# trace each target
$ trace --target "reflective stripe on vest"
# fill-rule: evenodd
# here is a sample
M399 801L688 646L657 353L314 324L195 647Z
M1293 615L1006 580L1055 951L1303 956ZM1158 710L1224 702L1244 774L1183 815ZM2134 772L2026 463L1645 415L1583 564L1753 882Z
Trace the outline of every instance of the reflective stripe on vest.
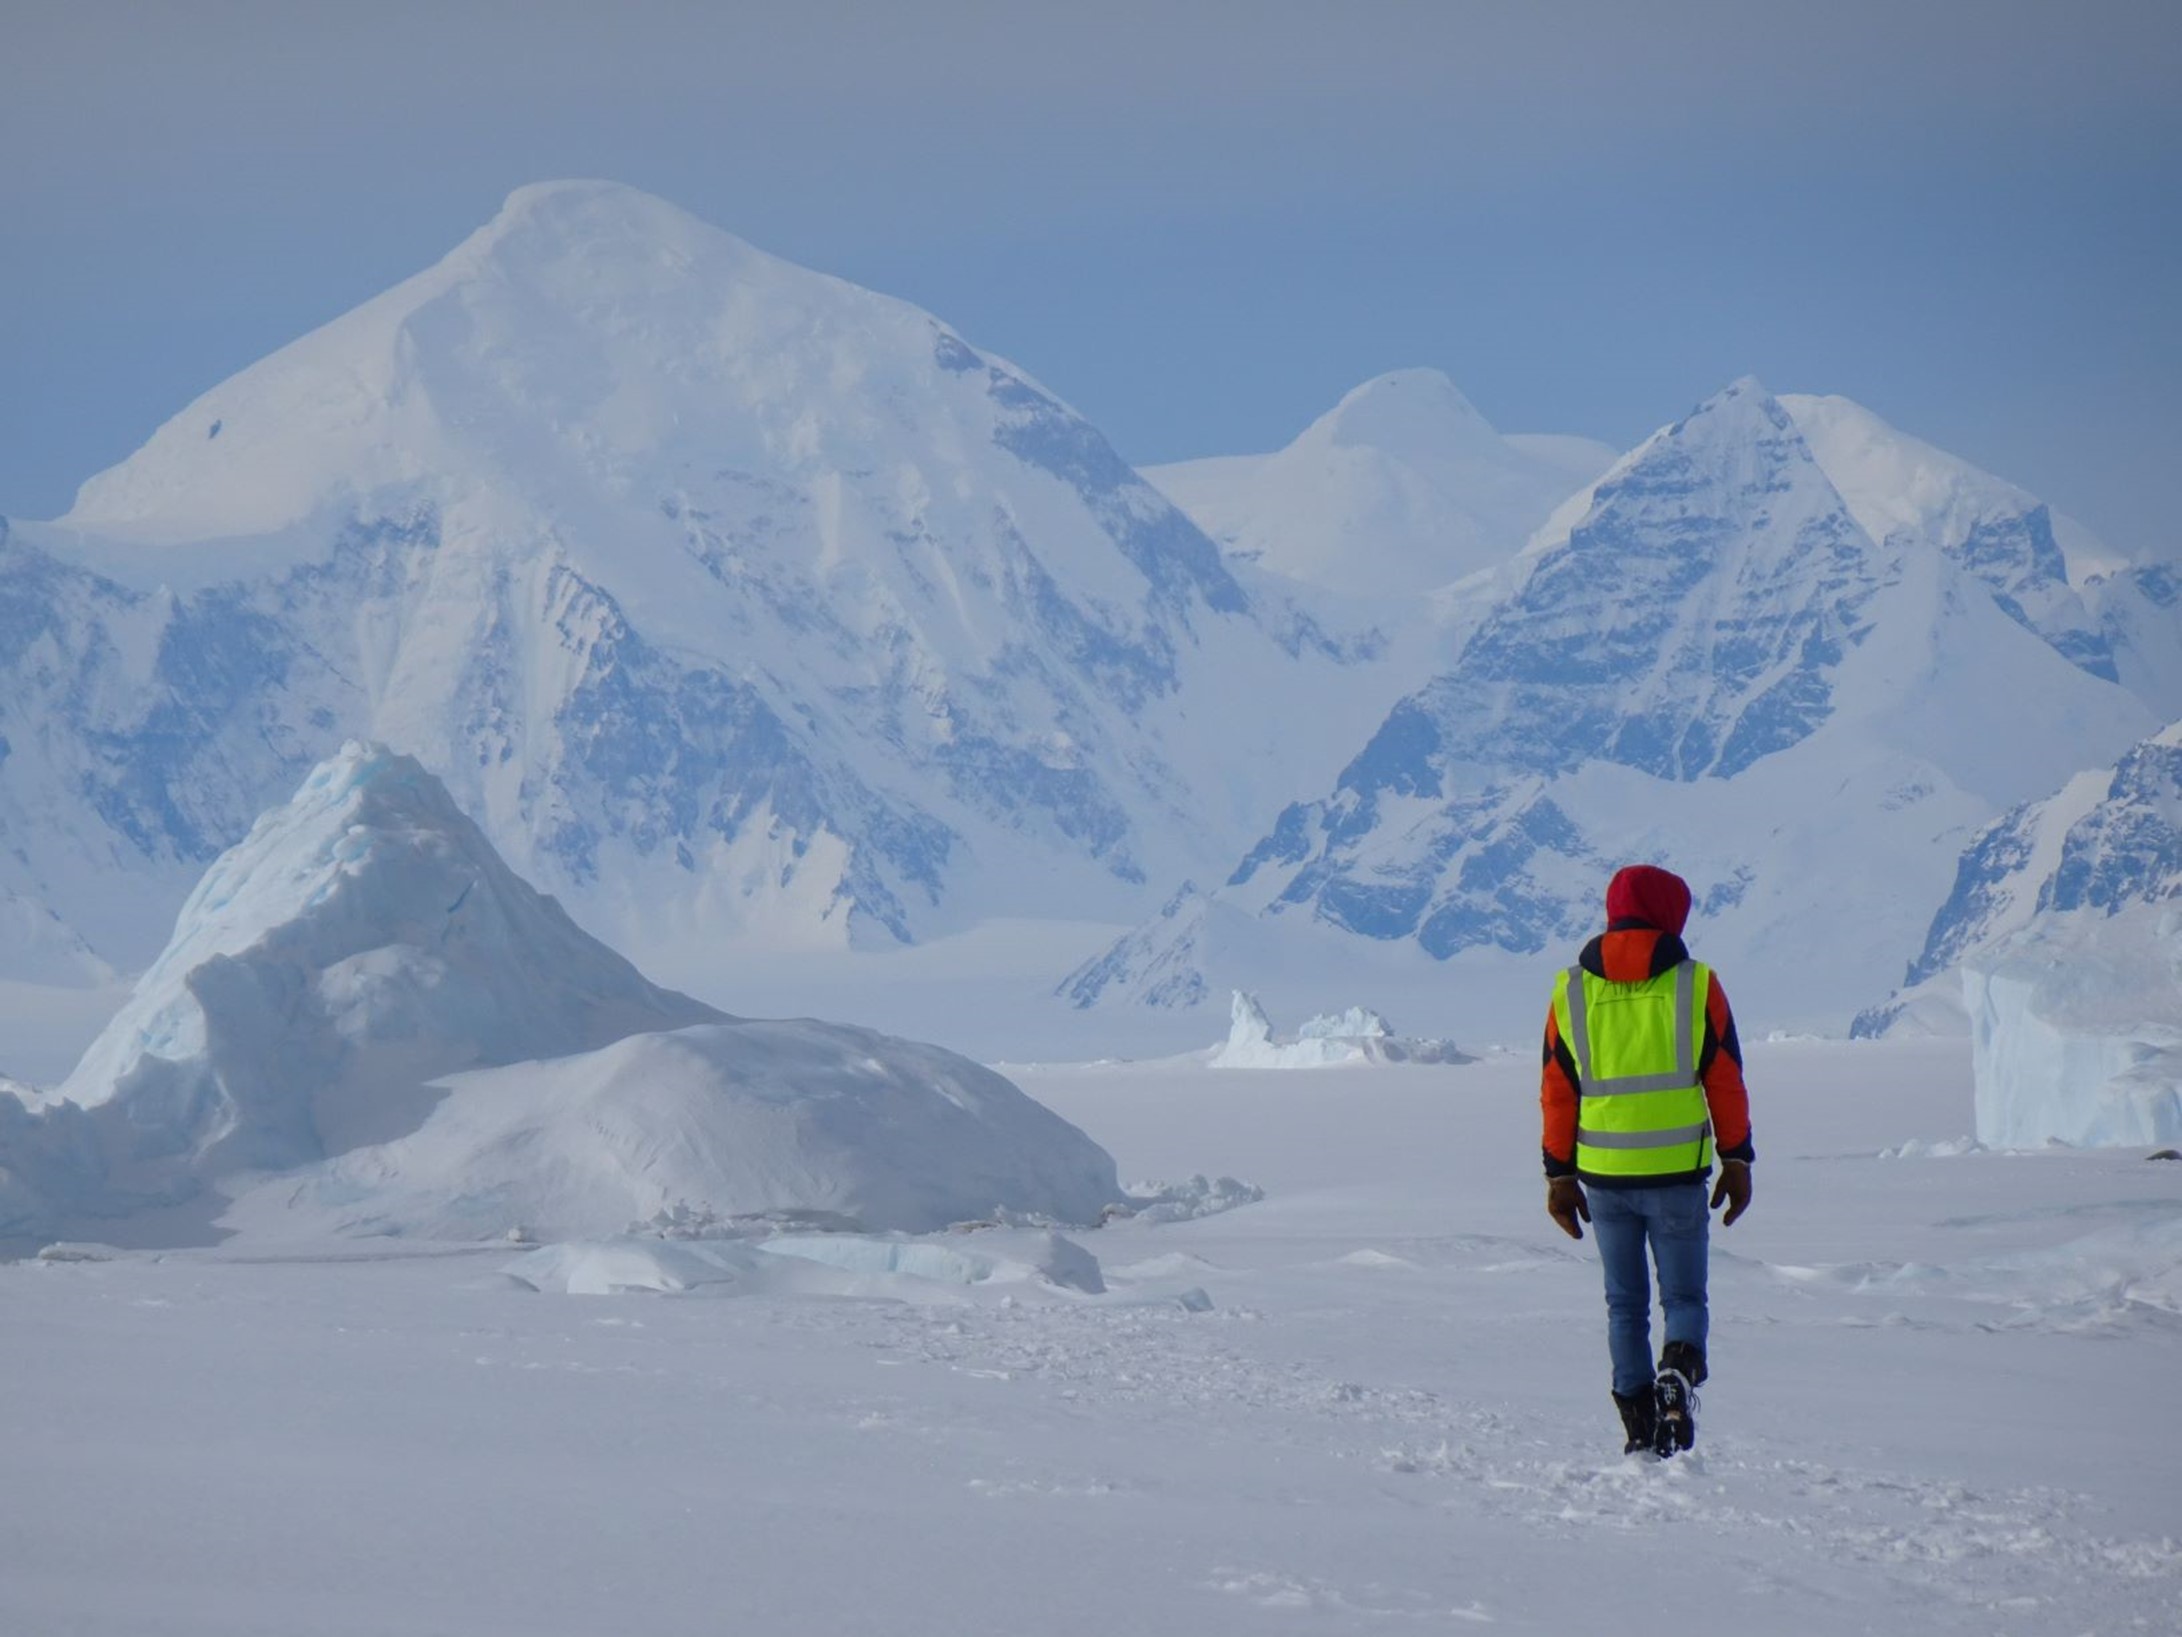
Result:
M1712 1162L1709 1112L1699 1078L1698 1056L1710 983L1709 970L1687 960L1667 973L1636 983L1614 983L1573 967L1558 976L1554 998L1557 1021L1577 1066L1580 1097L1576 1163L1579 1173L1616 1177L1673 1176L1702 1170Z

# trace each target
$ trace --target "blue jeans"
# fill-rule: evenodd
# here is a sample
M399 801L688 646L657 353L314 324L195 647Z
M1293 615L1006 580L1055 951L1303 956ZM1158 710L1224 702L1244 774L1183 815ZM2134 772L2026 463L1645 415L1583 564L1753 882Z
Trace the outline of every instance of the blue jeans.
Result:
M1657 1266L1666 1342L1684 1341L1704 1349L1708 1336L1707 1281L1709 1212L1704 1184L1685 1182L1656 1187L1632 1188L1592 1187L1585 1189L1604 1271L1614 1391L1625 1395L1646 1392L1655 1378L1650 1339L1651 1270L1646 1257L1647 1240Z

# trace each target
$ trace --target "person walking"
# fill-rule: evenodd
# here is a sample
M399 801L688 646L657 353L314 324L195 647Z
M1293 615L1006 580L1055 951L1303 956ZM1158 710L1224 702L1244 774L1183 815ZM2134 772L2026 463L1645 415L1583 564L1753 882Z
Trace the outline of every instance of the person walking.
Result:
M1606 930L1586 943L1576 964L1557 975L1545 1028L1541 1099L1548 1213L1568 1235L1581 1241L1585 1220L1596 1230L1605 1283L1613 1398L1625 1430L1625 1454L1649 1449L1662 1458L1693 1447L1699 1386L1707 1378L1709 1217L1704 1186L1716 1157L1722 1169L1709 1203L1731 1227L1750 1205L1754 1154L1739 1042L1726 996L1715 974L1692 958L1681 936L1692 904L1689 886L1677 875L1649 864L1618 870L1606 890ZM1665 1341L1655 1370L1649 1342L1652 1277L1646 1247L1657 1272Z

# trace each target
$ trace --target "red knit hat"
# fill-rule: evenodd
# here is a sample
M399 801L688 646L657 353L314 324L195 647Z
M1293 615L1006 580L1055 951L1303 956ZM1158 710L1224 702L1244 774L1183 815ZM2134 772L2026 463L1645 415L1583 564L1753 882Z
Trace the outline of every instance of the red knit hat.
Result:
M1616 872L1606 892L1606 912L1610 925L1624 921L1636 921L1665 932L1679 934L1686 924L1692 901L1690 888L1680 876L1652 865L1631 865Z

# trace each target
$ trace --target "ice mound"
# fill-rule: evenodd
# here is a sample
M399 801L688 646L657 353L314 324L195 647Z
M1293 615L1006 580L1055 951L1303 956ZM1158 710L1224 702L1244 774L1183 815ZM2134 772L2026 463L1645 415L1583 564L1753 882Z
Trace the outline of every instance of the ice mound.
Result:
M1232 995L1230 1034L1208 1061L1214 1068L1307 1068L1357 1063L1455 1064L1476 1061L1447 1040L1398 1037L1381 1014L1359 1005L1340 1013L1315 1016L1304 1023L1293 1041L1276 1040L1271 1022L1255 996L1237 989Z
M226 1230L294 1240L327 1233L552 1238L609 1236L646 1217L760 1214L917 1232L1005 1209L1058 1221L1093 1221L1121 1196L1109 1155L995 1073L945 1051L829 1023L741 1021L654 985L511 871L433 777L407 756L351 743L213 865L186 905L171 944L59 1092L0 1098L0 1236L81 1235L83 1222L189 1205L144 1231L171 1242Z
M2092 909L2049 915L1963 967L1963 986L1971 1023L1978 1141L1997 1147L2030 1147L2054 1140L2082 1146L2182 1143L2182 900L2129 906L2109 916Z
M732 1021L630 1037L595 1052L456 1075L437 1083L444 1096L412 1134L338 1157L238 1200L225 1221L248 1230L493 1239L518 1226L540 1241L617 1236L634 1220L813 1219L870 1230L925 1232L1003 1211L1090 1224L1122 1196L1111 1157L1088 1137L992 1071L943 1049L818 1021Z
M1266 1190L1253 1183L1227 1176L1209 1178L1200 1172L1182 1181L1146 1181L1130 1186L1127 1201L1131 1218L1142 1225L1192 1220L1222 1213L1264 1200Z
M214 862L183 908L168 946L55 1095L89 1111L111 1104L124 1112L135 1159L185 1159L201 1173L301 1164L409 1129L434 1097L424 1083L455 1071L592 1050L628 1035L717 1019L721 1014L685 996L658 988L511 871L437 780L412 759L378 745L352 742L310 774L291 802L261 817L245 839Z

